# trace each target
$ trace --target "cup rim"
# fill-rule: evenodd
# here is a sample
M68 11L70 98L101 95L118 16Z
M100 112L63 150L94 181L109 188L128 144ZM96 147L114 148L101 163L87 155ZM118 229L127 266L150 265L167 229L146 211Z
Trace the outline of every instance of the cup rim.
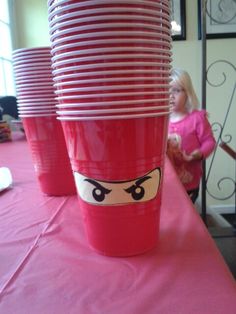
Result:
M100 56L100 55L104 57L108 55L103 53L111 53L116 52L118 55L119 53L123 54L122 51L126 51L129 53L127 54L134 52L147 54L145 53L152 53L150 54L154 56L152 57L160 57L160 59L164 59L168 60L171 59L172 53L171 49L166 49L150 47L133 47L128 46L124 47L117 47L95 48L78 50L61 53L58 53L58 55L54 55L51 60L54 62L63 58L74 57L80 56L78 55L95 54L94 57ZM163 54L167 54L167 56L165 55Z
M128 100L109 101L97 102L76 103L66 103L60 104L62 103L56 104L56 108L65 108L82 107L91 106L89 107L98 106L104 107L109 106L113 106L132 105L136 105L145 103L145 104L149 103L153 103L160 102L169 101L169 97L165 98L160 98L148 99Z
M51 41L51 47L55 47L59 44L65 42L63 43L67 43L71 41L78 40L83 41L81 40L85 39L85 43L90 37L94 38L103 37L111 37L124 35L127 39L129 38L127 35L127 31L106 31L104 32L97 32L91 33L79 34L68 36L63 37L59 39ZM147 31L132 31L132 36L148 37L157 38L158 40L162 39L172 44L172 40L171 36L162 34L158 34L157 32Z
M79 3L68 4L59 9L55 10L56 7L61 5L67 1L65 0L64 0L65 2L60 2L54 5L49 6L48 9L48 20L50 21L54 16L64 12L64 11L82 8L85 6L102 5L111 3L108 1L110 0L100 0L102 1L97 0L93 0L89 1L89 3L86 1ZM167 0L162 0L162 3L157 3L153 2L149 4L149 8L150 7L161 9L165 9L169 14L170 12L169 4ZM140 0L122 0L123 4L130 4L143 5L143 2ZM120 4L120 1L114 0L113 0L113 4L117 4L116 3ZM80 10L83 11L83 10L84 9Z
M36 113L34 114L49 113L56 113L56 110L54 109L55 110L51 109L52 110L48 109L42 109L37 110L18 110L18 114L32 114Z
M80 17L78 21L78 17L64 21L58 23L51 27L50 28L49 33L51 36L54 32L59 30L59 28L76 24L88 22L95 22L109 20L130 20L135 21L139 20L142 21L146 21L165 24L165 25L170 27L171 25L170 21L169 20L158 17L143 15L142 15L140 11L140 14L131 14L133 15L125 14L118 14L110 15L106 14L102 15L95 15L83 17Z
M27 65L29 66L25 65L24 66L20 65L16 65L15 67L13 62L13 66L14 72L19 72L36 71L37 74L38 71L36 70L40 70L41 71L45 69L45 70L49 68L50 66L51 68L51 62L46 62L48 63L44 62L46 63L42 62L44 63L38 63L34 65Z
M110 114L117 113L122 113L137 112L135 113L146 111L152 111L163 112L160 110L165 109L171 109L171 106L169 105L165 105L167 106L153 106L141 107L123 108L119 108L99 109L71 110L58 110L55 112L59 115L65 116L70 115L68 116L79 115L87 115L96 114L94 115L101 114L105 114L112 113Z
M82 26L75 27L60 31L59 30L54 34L50 36L50 40L53 42L55 38L56 38L73 33L78 32L84 31L95 30L95 32L99 29L110 28L126 28L124 27L130 28L132 24L128 23L99 23L97 24L93 24ZM143 23L136 23L136 27L139 27L145 29L151 30L156 32L159 31L165 32L166 37L167 36L171 36L171 28L162 26L151 25ZM93 34L94 32L92 31L89 33Z
M169 82L171 81L171 77L161 78L140 76L136 77L123 77L119 76L121 77L109 78L105 78L91 79L77 80L73 80L62 82L54 83L54 87L63 87L69 85L74 85L89 84L100 83L119 82L129 82L148 81L152 80L153 81L158 81Z
M50 57L34 58L36 59L32 58L27 58L20 60L12 60L14 66L20 65L23 64L27 66L28 66L33 63L36 63L37 64L42 62L45 63L45 61L51 62L51 55Z
M36 102L36 100L38 100L37 102L53 101L51 102L55 101L55 95L52 97L48 97L49 95L42 94L40 95L36 94L38 95L33 94L31 97L31 95L27 96L26 95L22 96L21 95L17 95L17 99L19 103L22 102Z
M111 90L130 89L136 89L156 88L168 88L169 90L170 85L168 84L162 84L158 85L153 83L154 84L138 84L132 85L134 84L126 85L128 84L115 85L99 86L79 87L75 88L59 89L55 90L55 94L57 95L69 93L78 93L86 91L90 92L93 91L107 91Z
M69 58L65 60L60 61L56 61L58 60L52 62L52 67L55 68L61 66L67 66L65 65L72 63L85 62L102 61L100 60L121 59L146 59L144 60L153 59L151 60L156 59L162 64L167 64L161 62L164 58L160 56L157 56L153 54L137 54L133 53L135 54L117 54L103 55L87 56L89 57ZM173 59L170 57L166 57L165 60L171 63ZM115 63L119 63L117 62L112 62L113 66L115 66ZM103 62L103 66L107 65L105 64L107 63ZM130 60L128 63L130 64ZM133 66L133 61L132 64Z
M104 68L104 64L98 63L91 63L93 64L89 64L77 66L69 66L62 67L58 69L54 69L52 72L55 77L58 73L63 73L73 71L77 71L99 68ZM132 62L132 68L141 66L143 69L144 65L145 67L150 66L153 68L154 66L156 67L160 67L168 69L166 73L171 70L172 66L169 64L157 62ZM116 62L115 66L114 63L110 62L112 63L106 63L105 65L106 69L108 67L126 67L131 65L130 62ZM114 74L116 73L114 69ZM86 72L89 73L93 73L91 72Z
M40 76L37 80L37 78L26 78L28 79L15 78L16 83L17 83L16 85L18 86L26 84L26 85L29 84L32 86L33 84L33 86L37 84L38 85L42 84L40 83L44 83L47 82L53 84L52 81L53 83L53 77L47 79L45 76L42 76L42 79ZM38 82L40 84L38 84L34 82Z
M23 104L23 106L19 104L17 106L18 110L32 110L30 109L34 110L34 109L38 110L54 108L56 111L56 107L55 103L54 105L33 105L33 107L31 103L31 105L26 105L24 106Z
M90 45L96 45L119 44L123 43L134 44L142 44L160 45L158 44L168 47L170 50L172 46L170 42L165 41L150 39L139 39L133 38L127 39L121 38L119 39L109 39L93 40L80 42L72 43L68 44L58 45L54 48L53 47L51 51L52 55L57 52L61 50L69 49L75 47L79 47L84 46L86 47Z
M54 86L52 81L51 81L47 83L49 84L44 83L46 84L28 83L29 84L24 83L20 84L16 84L16 90L22 92L35 90L36 91L42 91L46 89L46 90L50 90L54 91Z
M13 50L12 54L15 55L19 54L20 53L28 53L30 54L36 52L46 51L50 51L50 46L39 46L39 47L23 48L21 48Z
M76 117L58 117L57 115L57 119L61 121L78 121L97 120L108 120L121 119L119 120L127 119L146 118L150 117L165 116L165 115L167 116L172 112L168 111L167 112L159 113L152 113L140 114L122 115L101 116L94 116Z
M54 96L55 98L54 89L51 90L51 92L47 90L47 94L44 90L45 89L39 90L41 89L37 90L38 89L28 90L27 89L22 91L21 90L17 90L17 94L19 98L25 97L29 96L27 97L33 97L33 98L38 96L41 97L41 96L44 97L48 97L46 96L50 97L51 95L52 99Z
M31 106L33 102L35 106L41 106L46 104L49 105L55 106L58 103L54 100L55 101L45 101L37 98L32 100L27 100L21 101L20 99L17 103L17 106L23 107L27 106Z
M129 96L133 96L134 94L133 92L125 92L127 93L121 92L123 93L115 93L97 94L93 94L77 95L73 95L67 96L69 95L63 96L59 96L55 97L56 101L64 100L75 99L84 99L89 98L104 97L102 98L110 97L114 97ZM151 91L145 92L141 91L143 92L136 92L135 91L135 96L142 95L169 95L170 93L166 91L167 92L161 91Z
M105 8L87 9L88 10L70 12L53 18L52 20L48 19L49 21L49 28L53 28L56 24L61 23L66 20L74 17L78 19L89 14L95 14L97 17L99 13L111 13L116 12L114 13L120 12L124 13L124 8L123 8L119 6L115 7ZM170 21L170 14L164 13L166 12L155 11L152 9L142 8L142 14L148 14L145 16L149 16L165 19L169 21ZM139 13L140 15L140 9L136 7L135 7L131 9L132 13Z
M57 117L57 114L55 113L49 114L49 113L47 114L19 114L20 119L21 118L34 117L42 117L46 116Z
M44 52L42 53L38 53L33 55L29 54L25 55L13 56L12 57L13 62L18 61L31 59L42 58L40 57L45 58L46 58L50 55L51 51L47 52L49 53Z
M58 0L56 3L52 4L51 3L52 0L48 0L47 3L49 8L49 12L53 10L58 6L60 6L64 4L66 4L66 8L69 5L71 4L67 4L69 2L65 0ZM108 1L103 1L99 2L98 0L98 4L103 3L101 4L106 4L107 2ZM133 1L129 1L131 0L127 1L122 2L124 3L133 3ZM162 1L168 5L168 1L164 0ZM94 4L92 5L97 4L96 0ZM91 2L90 0L89 3ZM91 1L93 2L95 1Z
M15 73L15 78L20 79L22 78L22 81L26 76L26 79L35 79L36 77L42 79L50 79L50 75L52 79L53 77L52 70L48 70L48 71L43 73L40 71L36 71L20 72L19 70L19 73Z
M56 75L53 77L53 81L58 81L62 79L64 79L76 77L99 76L118 74L127 74L142 73L148 74L151 73L156 73L157 75L157 70L149 69L134 69L130 70L115 70L117 71L111 70L91 72L81 72L68 74ZM160 70L159 69L158 74L163 74L168 76L169 78L170 76L170 72L165 70ZM76 68L78 67L75 66L71 67L71 71L76 70ZM155 77L156 80L159 77Z

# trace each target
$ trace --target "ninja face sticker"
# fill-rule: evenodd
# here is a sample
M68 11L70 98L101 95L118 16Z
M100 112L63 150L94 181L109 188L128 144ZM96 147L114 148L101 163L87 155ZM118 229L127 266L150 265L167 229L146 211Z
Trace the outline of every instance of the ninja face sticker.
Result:
M110 181L96 180L85 176L77 172L74 172L74 175L78 193L79 195L85 202L96 205L112 205L125 204L137 202L143 202L148 201L156 197L160 185L161 175L161 168L156 168L145 175L141 177L132 180L126 181Z

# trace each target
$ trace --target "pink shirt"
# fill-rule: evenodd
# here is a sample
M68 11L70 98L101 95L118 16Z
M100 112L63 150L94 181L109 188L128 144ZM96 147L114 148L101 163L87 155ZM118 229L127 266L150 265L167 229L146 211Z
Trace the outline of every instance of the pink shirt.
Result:
M188 114L183 120L176 122L169 122L169 138L167 150L169 156L174 166L181 181L185 187L187 191L197 188L199 186L202 173L202 164L201 160L197 160L189 162L184 161L179 157L184 150L187 155L191 154L194 150L199 149L203 155L203 158L207 158L211 153L214 149L215 145L215 140L212 133L211 127L207 119L205 110L195 110Z

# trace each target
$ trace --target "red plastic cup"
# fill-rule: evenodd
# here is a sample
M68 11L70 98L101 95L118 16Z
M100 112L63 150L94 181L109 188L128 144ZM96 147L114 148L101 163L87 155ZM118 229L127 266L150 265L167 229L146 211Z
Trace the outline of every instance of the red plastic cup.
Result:
M41 190L44 194L55 196L69 195L76 194L75 184L69 159L66 147L63 131L60 123L56 118L56 116L43 116L37 115L39 116L26 117L28 118L22 116L22 120L28 144L30 149L35 170Z
M111 256L129 256L143 253L155 247L158 239L164 159L167 135L168 115L158 117L134 119L91 121L61 121L63 127L69 154L76 182L79 202L83 215L85 227L89 243L93 249L100 253Z
M121 7L127 10L130 8L132 13L135 8L144 9L148 8L154 11L159 11L163 12L170 13L169 3L165 0L162 0L162 2L150 1L143 2L139 1L126 1L126 3L121 4L116 2L104 1L101 2L97 1L75 1L71 2L65 1L61 1L60 3L50 4L48 6L48 15L49 21L63 17L63 15L68 14L72 14L76 12L80 11L82 15L90 15L98 13L96 10L103 9L103 10L108 8L111 13L113 7L114 8Z
M82 17L78 19L78 17L69 20L64 22L58 23L56 25L52 26L50 30L50 34L53 36L56 32L60 31L64 31L79 27L91 27L92 24L96 24L100 25L102 23L108 23L113 22L113 23L117 22L122 23L128 22L131 23L129 24L142 22L151 24L156 25L162 25L166 28L170 28L171 26L170 22L169 20L152 16L153 17L136 14L138 15L130 14L125 14L127 15L121 14L106 14L98 16L96 15L88 17Z

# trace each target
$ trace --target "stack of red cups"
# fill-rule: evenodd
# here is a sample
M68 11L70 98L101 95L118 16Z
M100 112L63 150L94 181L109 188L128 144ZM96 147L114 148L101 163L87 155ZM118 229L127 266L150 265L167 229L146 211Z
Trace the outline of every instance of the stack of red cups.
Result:
M61 124L56 118L56 103L52 76L51 61L51 52L50 47L39 47L35 48L24 48L13 51L13 64L16 84L19 116L22 120L27 139L32 155L34 166L40 186L41 190L48 195L53 195L57 196L74 194L76 193L75 184Z
M48 7L53 73L58 104L58 118L62 123L70 159L74 173L80 206L82 211L89 242L92 247L99 252L107 255L122 256L142 253L156 246L158 236L164 159L166 145L168 117L171 109L169 103L169 87L171 64L171 30L169 1L139 0L86 0L80 1L48 0Z

